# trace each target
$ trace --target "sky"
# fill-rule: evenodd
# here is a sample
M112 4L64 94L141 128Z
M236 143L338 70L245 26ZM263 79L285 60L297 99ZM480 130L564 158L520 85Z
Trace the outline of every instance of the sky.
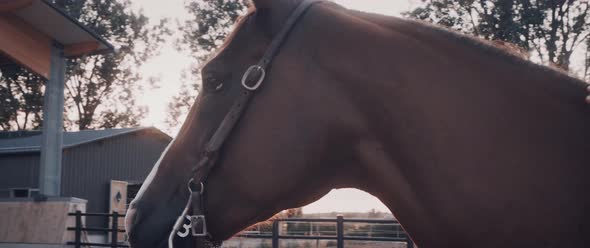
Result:
M152 59L140 68L145 78L156 77L160 82L157 88L147 90L139 99L139 104L149 107L149 113L146 119L141 123L145 126L153 126L163 129L167 126L164 123L168 103L175 94L179 92L181 72L193 66L190 54L177 51L174 47L174 41L175 37L171 37L160 50L160 55ZM322 199L303 208L303 213L351 212L366 212L372 209L383 212L389 212L388 208L376 198L365 192L354 189L339 189L332 191ZM170 18L172 25L188 19L188 14L184 7L185 0L134 0L134 8L139 9L155 23L161 18ZM417 0L334 0L338 3L348 8L388 15L398 16L403 12L409 10Z

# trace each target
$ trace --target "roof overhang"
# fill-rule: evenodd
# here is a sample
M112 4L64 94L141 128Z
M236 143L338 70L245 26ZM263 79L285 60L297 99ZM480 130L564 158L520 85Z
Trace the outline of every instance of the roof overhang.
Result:
M115 49L111 44L57 7L46 0L0 0L0 48L0 53L23 66L44 77L49 79L51 49L56 45L63 48L65 57L72 57L111 52ZM0 59L0 63L6 64L6 59Z
M153 137L162 138L170 142L172 141L172 137L158 129L153 127L139 127L135 128L112 129L98 130L87 130L75 132L65 132L62 149L68 149L103 140L130 134L142 133ZM37 153L41 151L41 132L37 131L26 131L24 132L18 131L16 132L0 132L0 155L10 155L26 153Z

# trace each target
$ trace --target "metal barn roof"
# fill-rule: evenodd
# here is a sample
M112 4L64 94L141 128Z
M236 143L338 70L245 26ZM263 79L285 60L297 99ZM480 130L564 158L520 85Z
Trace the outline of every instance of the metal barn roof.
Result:
M41 131L17 131L15 132L0 132L0 154L8 154L28 152L39 152L42 139ZM63 132L63 149L71 148L72 147L97 141L110 138L121 135L147 130L155 131L167 136L166 134L155 128L151 127L140 127L136 128L109 129L101 130L87 130L75 132Z

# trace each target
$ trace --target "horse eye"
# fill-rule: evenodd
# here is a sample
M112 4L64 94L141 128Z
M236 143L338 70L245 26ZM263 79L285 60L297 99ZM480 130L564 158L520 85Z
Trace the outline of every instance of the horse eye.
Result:
M223 82L222 82L215 77L211 76L208 76L205 81L207 85L209 85L216 93L216 91L220 91L223 87L224 86Z
M224 84L223 83L219 83L215 88L215 91L219 91L223 88Z

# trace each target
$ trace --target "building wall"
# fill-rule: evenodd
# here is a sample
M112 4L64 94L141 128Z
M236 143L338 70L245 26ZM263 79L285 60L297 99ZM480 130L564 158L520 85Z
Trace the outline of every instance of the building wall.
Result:
M111 180L130 181L143 181L147 176L165 148L171 140L162 134L151 133L150 129L86 144L68 149L64 151L62 170L62 196L82 198L88 200L87 212L109 212L109 186ZM107 224L106 220L94 220L89 218L87 222L89 226L103 226Z
M37 188L39 184L39 153L20 153L18 154L10 154L0 155L0 198L4 198L9 196L9 190L12 188Z
M172 139L154 128L139 131L100 140L65 149L62 158L62 176L61 197L74 197L88 200L86 208L88 212L109 212L109 188L111 180L115 180L135 182L142 182L147 176L165 148ZM0 155L0 198L8 197L10 188L38 188L39 164L39 152L34 153L25 153ZM88 217L87 222L88 226L106 227L107 222L104 218Z
M50 198L46 201L42 202L34 202L30 199L0 199L0 246L7 243L50 244L65 244L66 242L74 240L74 232L67 230L67 227L75 227L75 217L66 214L77 211L85 212L86 201L74 198ZM16 247L8 245L3 247Z

